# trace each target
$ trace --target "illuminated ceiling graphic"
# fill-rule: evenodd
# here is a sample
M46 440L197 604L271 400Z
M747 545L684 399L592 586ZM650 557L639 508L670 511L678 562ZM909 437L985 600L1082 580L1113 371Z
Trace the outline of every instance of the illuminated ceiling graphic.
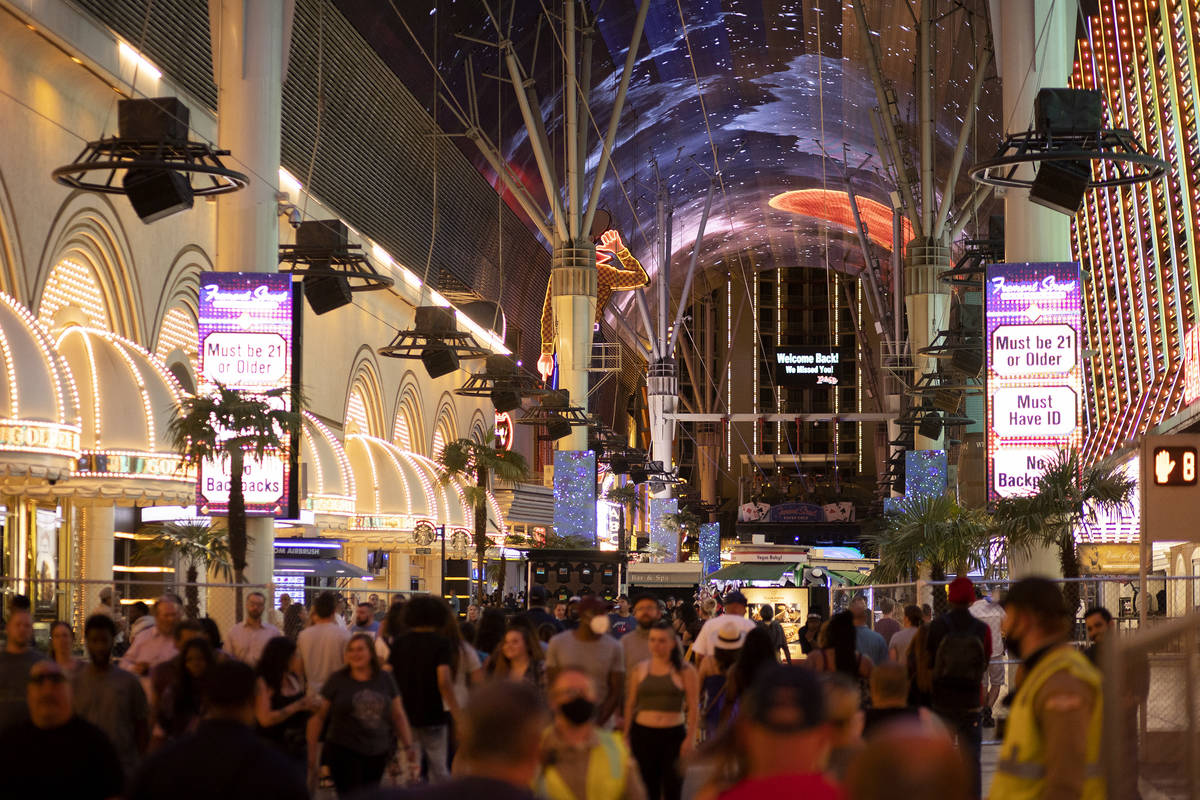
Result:
M788 191L819 190L844 195L848 178L866 208L868 199L888 209L891 184L879 161L871 117L876 101L852 7L836 0L654 0L601 200L649 271L655 273L657 175L671 200L671 253L682 262L692 245L711 175L720 183L702 250L705 266L752 252L757 263L800 264L857 270L863 260L840 212L798 215L773 208L769 199ZM423 102L433 109L435 88L466 102L468 66L476 76L480 118L535 197L545 200L511 86L495 77L505 75L492 25L481 0L381 2L374 0L336 0L338 7ZM946 1L938 26L936 90L938 159L943 168L950 162L974 68L988 37L987 0ZM533 76L560 173L563 163L561 20L547 21L543 8L557 15L558 1L489 0L501 20L513 19L512 41L524 69ZM635 0L591 0L584 5L596 19L592 74L589 169L599 161L599 132L604 130L636 14ZM916 103L913 91L915 24L907 3L866 0L868 22L876 34L885 73L893 82L910 135L915 139ZM999 86L992 80L985 85L978 130L969 141L965 164L993 151L999 137ZM496 177L470 142L457 138L464 152L496 186ZM874 243L890 248L890 225L871 229ZM454 120L440 101L437 120L448 131L456 132ZM439 80L414 39L438 65ZM955 190L963 196L970 188L964 179Z

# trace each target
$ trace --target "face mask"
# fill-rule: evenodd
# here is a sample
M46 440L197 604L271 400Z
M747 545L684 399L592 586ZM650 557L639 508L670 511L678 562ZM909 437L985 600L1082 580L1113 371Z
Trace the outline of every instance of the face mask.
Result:
M606 615L596 615L590 622L589 626L593 633L599 636L605 635L610 629L610 618Z
M584 697L577 697L565 703L559 707L559 711L568 721L574 725L582 725L591 720L595 712L595 704Z

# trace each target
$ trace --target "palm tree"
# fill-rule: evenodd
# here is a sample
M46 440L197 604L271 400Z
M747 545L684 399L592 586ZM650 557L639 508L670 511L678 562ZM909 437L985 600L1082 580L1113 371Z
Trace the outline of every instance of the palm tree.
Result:
M186 520L174 522L159 523L145 527L143 533L151 534L155 537L140 547L135 558L137 562L161 562L175 557L187 564L185 583L185 611L190 619L199 619L199 598L198 575L201 568L207 573L213 570L226 581L230 580L232 571L227 530L213 527L198 520Z
M438 459L441 469L441 481L446 486L456 479L465 484L469 479L473 484L462 485L463 495L473 509L474 523L474 540L478 573L480 577L476 595L481 604L484 600L486 550L488 546L487 529L488 520L487 509L489 477L493 475L500 480L515 483L527 480L529 473L528 465L522 454L493 447L494 435L483 442L460 438L445 445Z
M694 541L698 536L699 526L702 522L701 518L694 512L687 508L683 508L676 512L664 514L662 518L662 525L665 530L675 533L679 538L676 548L678 560L686 560L686 556L681 543L690 536Z
M1039 479L1036 491L1031 495L1002 498L997 504L995 518L1010 551L1029 553L1036 546L1057 548L1063 578L1078 578L1081 573L1075 542L1075 530L1097 523L1098 512L1117 512L1129 509L1136 484L1119 465L1101 463L1084 466L1078 450L1061 450L1050 460ZM1080 592L1078 582L1069 582L1064 587L1064 598L1073 613L1078 611Z
M892 583L913 580L918 577L922 566L928 566L931 581L945 581L949 569L960 576L985 566L988 545L994 531L990 517L981 509L960 507L950 495L924 495L901 499L899 512L888 516L883 529L864 538L878 548L879 562L870 575L873 583ZM940 612L946 607L945 588L938 587L934 592L934 603Z
M279 408L281 398L291 396L291 409L299 408L300 397L292 387L284 387L261 393L245 392L217 384L215 393L183 397L169 426L173 444L186 464L197 465L209 460L230 460L230 485L227 520L229 553L235 582L244 583L247 548L246 515L243 487L244 462L247 454L260 461L268 452L284 450L299 425L299 411ZM236 604L239 618L241 614L241 595L238 591Z

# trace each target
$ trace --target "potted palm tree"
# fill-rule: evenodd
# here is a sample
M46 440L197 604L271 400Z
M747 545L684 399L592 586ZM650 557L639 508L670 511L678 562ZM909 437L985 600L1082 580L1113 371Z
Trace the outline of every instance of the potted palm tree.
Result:
M159 523L144 527L142 532L154 536L139 548L135 560L140 563L165 561L176 558L186 564L184 595L185 603L185 612L189 618L196 619L200 617L199 600L199 573L202 568L205 574L214 572L226 581L230 580L232 572L227 530L209 525L197 520L185 520L173 522Z
M925 495L901 499L899 512L888 516L882 529L865 537L878 551L879 560L870 577L873 583L894 583L917 579L923 567L928 567L930 581L945 581L949 570L961 576L985 566L990 541L994 533L992 521L986 512L981 509L960 507L949 495ZM940 614L947 606L944 587L937 587L933 593L934 605Z
M1002 498L997 504L995 518L1010 552L1029 552L1035 547L1048 546L1057 550L1063 578L1078 578L1081 574L1075 539L1075 530L1097 522L1097 512L1117 512L1129 509L1136 486L1135 481L1124 473L1119 465L1100 463L1084 466L1078 450L1061 450L1052 458L1039 478L1036 491L1031 495ZM1080 587L1076 581L1064 585L1064 596L1068 607L1074 614L1079 609Z
M206 461L228 459L230 466L230 484L227 525L229 554L235 583L244 583L247 548L246 514L243 481L245 459L247 455L259 461L268 453L284 450L299 425L299 411L279 408L281 398L292 396L291 409L298 409L299 398L293 388L285 387L261 393L241 391L217 384L214 393L183 397L168 427L174 446L184 462L190 465L198 465ZM236 599L237 613L240 619L242 599L239 591Z
M439 457L442 484L449 485L454 479L463 483L463 495L473 510L474 524L474 541L478 573L480 577L476 596L481 604L484 600L486 550L488 546L487 529L488 520L487 507L489 480L491 476L503 481L515 483L527 480L529 473L528 465L522 454L493 447L494 436L482 442L460 438L446 444Z

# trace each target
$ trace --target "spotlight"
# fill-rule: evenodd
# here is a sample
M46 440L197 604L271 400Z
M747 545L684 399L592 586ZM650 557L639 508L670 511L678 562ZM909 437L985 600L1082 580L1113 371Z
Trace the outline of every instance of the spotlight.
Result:
M449 345L439 342L431 342L421 351L421 359L430 378L435 379L456 371L459 367L459 361L457 353Z

